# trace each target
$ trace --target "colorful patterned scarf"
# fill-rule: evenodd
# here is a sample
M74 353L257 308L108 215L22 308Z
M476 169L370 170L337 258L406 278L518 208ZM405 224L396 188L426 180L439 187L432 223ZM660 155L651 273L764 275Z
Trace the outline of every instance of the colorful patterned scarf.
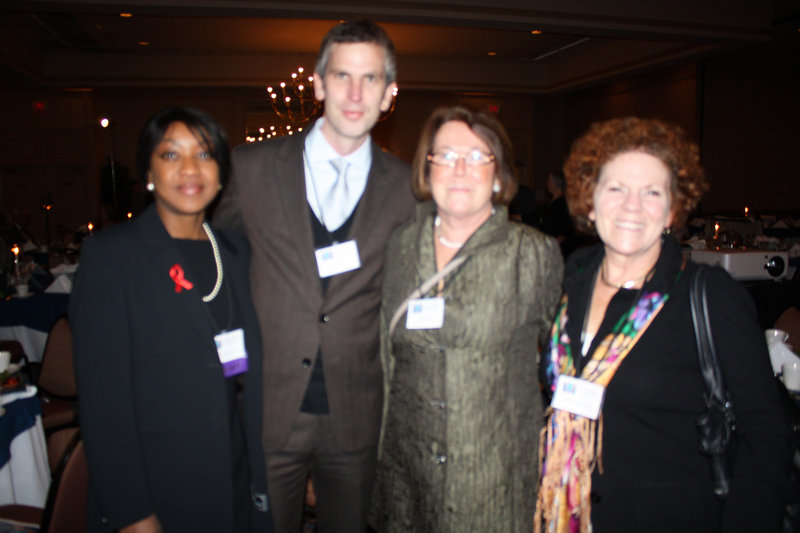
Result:
M540 483L533 532L540 533L544 524L546 533L585 533L591 531L590 510L591 474L597 461L602 474L602 413L597 421L552 408L547 410L548 421L540 436L539 462L540 466ZM667 294L644 292L633 307L621 317L612 330L598 346L581 372L581 378L606 387L623 360L649 326L668 298ZM575 376L576 369L567 331L567 298L564 294L551 333L551 337L546 354L548 361L547 375L554 392L558 375Z

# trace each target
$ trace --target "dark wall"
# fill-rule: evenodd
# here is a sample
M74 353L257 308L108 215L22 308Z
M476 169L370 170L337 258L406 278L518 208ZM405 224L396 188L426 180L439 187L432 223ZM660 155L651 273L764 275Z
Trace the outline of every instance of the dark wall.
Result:
M629 115L661 118L681 125L700 142L703 160L712 187L701 205L702 212L715 214L740 213L746 204L753 213L768 211L800 212L798 164L793 157L800 145L800 55L766 45L684 65L676 66L568 94L554 96L463 94L449 92L401 90L394 114L377 126L373 136L382 147L411 162L424 121L437 106L461 103L494 108L511 135L521 182L542 190L549 171L561 167L571 144L594 121ZM47 90L0 90L0 210L8 212L15 205L29 209L36 234L43 235L45 224L41 209L41 199L51 197L55 208L49 215L52 230L60 223L75 225L97 216L102 197L101 169L111 149L110 132L99 129L96 122L103 114L114 118L114 156L135 178L134 151L139 128L151 113L168 105L189 105L206 110L228 131L233 145L243 143L249 109L268 110L261 88L116 88L74 91ZM35 101L46 101L46 110L33 110Z
M535 126L534 167L541 176L549 166L559 167L568 152L570 144L595 121L616 117L633 115L663 119L680 125L699 142L702 159L711 187L700 205L701 212L712 214L742 214L746 205L751 213L768 212L800 212L800 171L793 156L800 148L800 54L766 45L606 84L563 96L536 98L534 108Z
M741 214L745 205L756 213L763 211L800 211L800 166L795 158L800 148L800 53L765 46L705 61L702 70L703 89L700 99L703 119L702 150L704 163L712 188L703 203L704 210L715 212L733 212Z

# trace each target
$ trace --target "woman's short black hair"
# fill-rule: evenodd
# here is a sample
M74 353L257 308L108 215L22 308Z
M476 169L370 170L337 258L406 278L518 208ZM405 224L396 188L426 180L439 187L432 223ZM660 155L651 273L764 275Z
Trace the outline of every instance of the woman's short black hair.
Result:
M136 160L140 179L147 182L151 159L153 153L157 145L163 140L164 136L171 125L178 122L183 123L193 134L200 143L206 146L213 159L217 162L219 170L219 180L222 185L226 184L230 174L231 165L230 150L226 133L219 126L209 115L202 111L196 109L184 107L171 107L155 113L145 124L140 133L137 148Z

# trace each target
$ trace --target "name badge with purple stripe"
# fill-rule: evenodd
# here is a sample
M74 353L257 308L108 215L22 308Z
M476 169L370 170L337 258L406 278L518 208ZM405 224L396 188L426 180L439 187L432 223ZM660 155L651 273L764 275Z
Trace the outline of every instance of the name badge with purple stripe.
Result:
M215 336L215 341L218 354L223 370L224 377L230 377L244 372L248 370L248 363L244 340L244 330L240 328L235 330L224 332Z

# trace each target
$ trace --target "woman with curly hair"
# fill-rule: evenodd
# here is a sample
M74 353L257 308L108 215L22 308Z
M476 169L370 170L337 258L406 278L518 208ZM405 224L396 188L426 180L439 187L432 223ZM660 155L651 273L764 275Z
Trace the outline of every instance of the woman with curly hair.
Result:
M690 284L697 266L684 258L670 231L680 228L707 188L697 146L677 127L655 120L624 118L595 124L574 145L565 165L568 204L578 226L599 235L600 244L574 252L565 269L564 292L541 364L554 396L540 450L542 475L534 530L552 532L645 532L780 531L789 450L787 435L763 335L756 320L754 307L746 291L721 268L712 268L706 277L709 322L724 378L734 409L739 442L733 471L733 485L724 504L714 497L709 458L699 453L697 419L706 412L705 383L701 376L690 309Z

